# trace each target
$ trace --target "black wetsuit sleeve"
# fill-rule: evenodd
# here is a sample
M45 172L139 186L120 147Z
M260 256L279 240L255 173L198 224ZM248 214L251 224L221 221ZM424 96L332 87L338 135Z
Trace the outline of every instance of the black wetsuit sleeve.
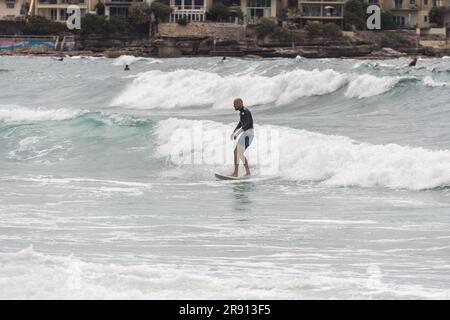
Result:
M234 130L235 133L240 127L241 129L242 125L241 121L240 120L239 122Z

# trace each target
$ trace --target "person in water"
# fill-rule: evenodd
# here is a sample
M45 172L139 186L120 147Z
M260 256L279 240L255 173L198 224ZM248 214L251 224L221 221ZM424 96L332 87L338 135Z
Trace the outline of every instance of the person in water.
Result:
M129 71L130 70L129 65L126 65L124 69L124 71Z
M250 146L254 137L253 124L253 119L250 110L244 107L242 99L238 98L233 101L234 109L240 113L240 120L238 124L231 135L230 139L234 140L238 139L236 146L234 150L234 170L229 176L238 177L239 159L243 162L245 170L246 171L245 176L250 176L249 164L247 159L244 155L245 150Z
M418 60L417 56L416 58L415 56L412 61L409 63L409 67L413 67L417 65L416 64Z

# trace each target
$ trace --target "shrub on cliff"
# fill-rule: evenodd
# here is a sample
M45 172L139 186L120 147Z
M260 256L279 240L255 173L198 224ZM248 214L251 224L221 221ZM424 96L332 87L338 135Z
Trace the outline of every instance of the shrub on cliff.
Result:
M24 34L35 35L53 35L68 32L68 30L65 24L48 20L44 17L38 16L31 16L27 18L26 24L24 28Z
M445 7L441 7L433 6L429 13L429 16L430 22L436 24L436 26L442 28L444 25L444 20L446 13L446 9Z
M113 16L111 17L110 17L108 22L105 27L107 32L113 34L128 34L130 30L130 27L125 17L121 16Z
M88 14L81 18L81 28L80 32L83 34L103 34L108 32L108 22L106 18L107 17L92 14Z
M309 39L322 38L328 40L337 40L343 37L342 32L340 28L336 24L332 23L323 24L319 22L315 21L309 21L305 27Z
M178 19L177 23L179 24L177 25L183 26L187 26L189 21L188 21L186 17L181 17L183 18Z
M334 23L326 23L328 24L324 24L322 28L322 37L328 40L338 39L342 37L342 32L339 26L338 26Z
M256 32L259 37L263 37L273 33L277 27L276 23L271 19L267 18L261 18L255 28L255 30Z
M317 21L308 21L304 28L307 32L308 38L311 39L317 38L322 36L323 28L323 24Z
M410 40L398 34L385 34L381 39L380 45L384 47L393 47L393 48L405 46L411 46L412 44Z

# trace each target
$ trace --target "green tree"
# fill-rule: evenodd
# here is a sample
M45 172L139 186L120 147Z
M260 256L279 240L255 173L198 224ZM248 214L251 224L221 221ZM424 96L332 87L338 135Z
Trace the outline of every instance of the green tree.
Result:
M178 25L183 26L187 26L189 21L188 21L186 17L182 16L184 17L182 17L177 21Z
M215 1L212 5L209 10L209 13L212 20L217 21L221 21L227 19L229 15L229 8L221 2Z
M340 28L334 23L326 23L328 24L324 24L322 28L322 35L325 39L330 40L338 39L342 37L342 32Z
M156 23L167 20L169 16L172 11L172 9L168 3L165 2L167 1L161 0L156 0L151 3L150 8L156 19Z
M69 31L65 24L48 20L44 17L40 16L31 16L27 18L26 24L24 28L24 33L32 35L53 35L63 33Z
M429 13L429 18L431 23L435 23L438 27L443 27L444 25L444 20L446 13L446 9L445 7L441 7L433 6Z
M365 29L366 25L366 11L368 4L363 0L350 0L345 3L344 8L344 15L345 29L351 29L351 26L355 26L359 30Z
M277 27L276 23L271 19L267 18L262 18L260 19L259 19L258 23L255 28L256 32L258 36L263 37L270 34L274 32Z
M93 14L88 14L81 18L81 33L84 34L89 34L98 33L103 34L107 32L108 32L108 22L106 18L106 17Z
M117 34L125 34L129 32L129 25L125 17L121 16L113 16L109 18L109 20L106 25L106 30L104 30L108 33Z
M130 6L128 10L128 18L131 24L136 25L148 24L150 20L151 10L151 8L149 4L145 2L139 2L141 3L136 3Z
M104 15L105 13L105 6L103 2L101 1L99 1L96 5L95 7L96 11L97 14L100 15Z
M305 27L304 28L307 33L308 38L311 39L321 37L323 33L323 24L317 21L308 21Z
M309 21L305 27L309 39L319 38L323 38L329 40L339 39L342 38L342 32L340 28L340 27L333 23L331 23L323 24L317 21Z

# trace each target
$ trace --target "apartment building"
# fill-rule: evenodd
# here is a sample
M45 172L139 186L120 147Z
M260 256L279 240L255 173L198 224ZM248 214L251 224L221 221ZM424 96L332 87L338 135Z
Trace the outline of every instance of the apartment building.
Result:
M25 17L30 4L30 0L0 0L0 20L14 20L21 19Z
M247 18L249 22L254 22L263 17L270 18L278 18L282 16L287 10L288 2L287 0L241 0L241 9L244 14Z
M298 5L300 20L300 25L305 25L309 21L319 21L323 23L334 23L338 25L342 28L344 21L344 8L345 0L299 0Z
M190 21L204 21L206 18L206 13L209 9L213 3L213 0L170 0L170 5L173 10L170 16L170 21L173 22L177 21L181 18L185 17Z
M68 16L67 12L67 8L71 5L77 5L80 9L82 16L91 13L95 13L95 6L99 0L31 0L29 14L42 16L52 21L65 22Z
M128 14L128 10L131 5L138 3L146 2L150 4L154 1L152 0L103 0L105 5L105 15L108 16L127 16Z

